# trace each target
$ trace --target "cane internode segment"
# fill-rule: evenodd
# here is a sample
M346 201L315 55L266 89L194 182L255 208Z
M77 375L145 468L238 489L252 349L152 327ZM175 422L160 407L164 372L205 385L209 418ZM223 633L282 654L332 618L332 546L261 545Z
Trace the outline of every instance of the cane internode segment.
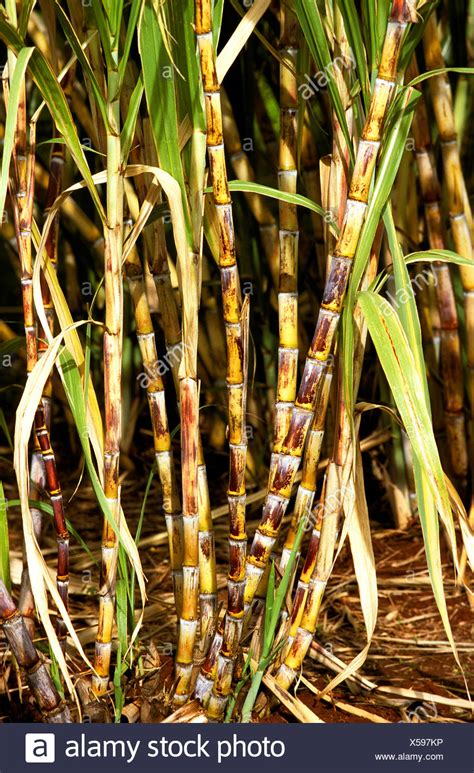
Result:
M182 436L181 462L183 481L183 597L181 615L179 623L178 649L176 657L176 674L178 681L175 696L175 703L185 703L190 695L193 664L193 655L198 623L199 577L199 522L198 499L198 406L197 384L193 378L182 378L180 385L180 414L185 430Z

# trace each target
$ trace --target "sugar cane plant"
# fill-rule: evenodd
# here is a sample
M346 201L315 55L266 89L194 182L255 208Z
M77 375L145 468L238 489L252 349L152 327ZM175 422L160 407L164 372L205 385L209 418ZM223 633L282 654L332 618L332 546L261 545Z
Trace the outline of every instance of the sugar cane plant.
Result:
M474 559L473 507L473 350L472 153L467 128L473 108L472 40L455 49L465 6L419 0L253 0L129 0L57 0L53 3L7 0L0 8L0 37L6 48L0 121L3 143L0 182L2 273L7 276L0 329L0 353L14 351L16 383L0 415L0 429L13 444L2 475L10 493L0 506L0 617L7 648L46 722L67 722L97 708L118 720L139 715L149 658L163 698L161 712L180 719L196 710L211 721L252 720L285 705L302 721L322 721L299 703L296 692L310 652L318 652L326 594L340 555L351 554L368 643L359 654L340 666L322 695L354 676L369 652L378 612L371 503L361 449L383 449L400 505L420 527L433 595L453 657L463 672L444 593L442 557L453 565L458 586L468 585ZM90 570L97 607L82 630L76 594L84 560ZM18 537L23 548L21 584L9 586L9 544ZM166 670L150 624L155 614L172 639ZM53 518L57 559L51 576L48 514ZM79 496L88 497L89 518L75 506ZM366 413L376 430L366 437ZM430 277L420 290L417 270Z

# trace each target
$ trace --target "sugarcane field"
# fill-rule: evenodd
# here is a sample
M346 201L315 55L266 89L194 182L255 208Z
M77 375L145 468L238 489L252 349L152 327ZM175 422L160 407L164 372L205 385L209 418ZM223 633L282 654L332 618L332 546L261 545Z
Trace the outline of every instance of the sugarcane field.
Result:
M466 725L474 719L474 176L474 0L4 0L0 7L1 70L0 279L0 723L257 724L341 723ZM230 734L219 745L219 764L237 756L280 758L284 751L262 731L257 741ZM69 756L107 757L107 748L83 734ZM209 742L201 736L180 746L182 756L194 757ZM172 757L166 739L157 735L149 757ZM139 748L123 743L132 762Z

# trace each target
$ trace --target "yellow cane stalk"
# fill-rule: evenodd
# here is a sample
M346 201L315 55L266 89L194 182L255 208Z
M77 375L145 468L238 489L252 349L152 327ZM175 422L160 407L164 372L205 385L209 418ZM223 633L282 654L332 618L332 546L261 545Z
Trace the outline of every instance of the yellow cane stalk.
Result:
M415 21L415 7L413 2L394 2L387 26L378 75L376 79L369 111L358 148L352 179L341 228L330 264L330 268L315 332L308 354L299 390L292 413L289 430L271 472L268 494L263 509L263 514L248 557L245 600L247 606L251 603L280 530L281 523L291 495L293 484L300 462L306 437L314 415L322 412L325 393L322 389L338 325L353 259L366 214L369 191L380 146L381 134L388 107L395 88L399 55L408 22Z
M159 219L143 232L147 264L155 285L160 315L160 321L163 328L167 353L167 359L170 365L177 394L179 397L179 366L181 361L182 349L181 327L177 305L171 279L163 220ZM143 127L143 153L138 146L133 152L140 158L142 164L145 158L148 163L155 166L159 166L151 130L149 118L144 118L142 123ZM148 192L143 178L138 178L140 200L144 201Z
M306 195L314 202L321 204L322 199L321 190L321 183L319 169L319 162L316 142L311 132L308 122L308 117L306 113L303 126L302 137L301 160L301 175L303 182ZM324 243L324 224L319 214L311 212L311 217L315 240L315 249L318 265L323 265L324 257L326 253Z
M289 423L297 389L298 353L298 288L297 283L299 231L296 205L279 201L279 275L278 298L279 335L277 389L275 409L273 455L280 452L289 427ZM278 184L281 191L294 194L297 190L298 136L298 100L297 77L298 42L297 38L298 28L296 16L286 3L282 1L280 11L280 130Z
M183 352L183 342L176 298L172 285L163 222L159 220L152 224L145 241L145 251L148 266L155 285L167 352L167 359L172 371L176 392L179 398L179 369ZM215 544L206 467L203 452L200 431L198 437L198 494L199 526L200 604L202 647L206 649L207 632L215 615L217 607L217 589ZM143 121L144 155L153 165L159 165L151 132L150 122L147 117ZM144 188L140 194L143 199L147 196Z
M332 368L328 368L323 385L323 392L320 397L321 411L315 414L307 439L303 460L302 479L298 488L293 516L283 549L280 564L280 571L284 571L292 551L295 541L300 519L311 512L316 486L318 465L324 433L326 414L332 377ZM328 208L332 213L339 227L343 224L344 204L346 200L348 187L347 174L349 159L349 149L345 147L345 153L340 152L344 142L343 134L337 120L333 115L333 137L328 198ZM346 82L347 76L336 67L335 77L344 105L350 105L346 110L347 124L350 132L352 127L352 109L348 86ZM336 53L346 61L349 48L340 14L336 12L337 30L337 42ZM328 228L327 248L334 246L334 237Z
M314 415L324 411L325 392L322 388L325 380L351 269L366 214L369 191L380 146L382 131L389 105L395 89L399 57L407 24L416 21L415 2L394 0L387 24L380 65L368 114L359 145L341 229L330 264L330 268L314 336L308 353L299 391L292 410L289 428L281 450L271 468L268 491L263 509L262 517L247 558L244 598L244 608L248 609L255 595L275 544L292 491L308 432ZM221 695L212 708L211 716L222 716L227 696ZM227 685L232 681L227 672Z
M452 234L455 251L463 257L473 261L473 268L463 266L459 267L463 287L466 325L467 359L469 378L469 394L471 409L474 404L474 257L471 231L472 215L467 201L465 183L462 171L454 117L452 93L447 73L433 75L429 80L429 85L436 124L439 132L444 174L444 180ZM428 70L444 68L445 64L438 35L436 15L432 14L428 19L423 40L426 65Z
M188 376L181 379L180 386L180 408L182 429L181 438L182 443L181 456L183 507L183 595L176 662L176 675L178 682L174 698L175 704L180 705L187 701L191 691L194 648L198 622L199 574L199 550L198 475L198 432L199 402L196 379Z
M223 128L225 145L233 171L237 179L251 182L255 180L255 173L248 156L243 148L231 104L225 90L221 87L221 100L223 116ZM278 227L274 216L265 203L263 197L253 193L245 193L245 197L253 216L258 223L261 241L269 266L272 277L278 278Z
M296 536L301 518L307 516L311 513L317 484L318 465L324 433L326 414L333 373L332 368L328 368L325 377L323 388L325 394L322 400L323 409L320 414L315 414L308 435L303 460L301 481L298 486L293 515L282 552L280 563L280 570L283 574L286 567L295 543Z
M472 216L462 169L456 130L451 87L446 72L430 77L429 83L434 115L440 138L445 187L451 230L455 251L463 257L473 262L473 268L466 266L459 266L464 298L469 405L471 409L469 454L471 459L471 467L474 453L472 413L474 404L474 253L472 229ZM423 40L425 60L427 71L445 68L437 26L436 16L434 12L428 19ZM471 492L470 523L474 524L474 497ZM465 554L461 565L465 566Z
M31 122L28 142L27 121L26 84L22 77L16 119L15 143L12 150L13 160L13 172L9 182L18 251L20 262L23 314L26 343L26 372L28 378L46 348L43 342L38 342L33 294L33 271L32 236L36 149L36 123ZM38 500L43 490L50 496L58 549L57 568L57 589L66 607L68 600L69 574L69 536L65 519L63 499L57 471L56 458L50 441L50 429L52 381L50 374L35 412L34 425L34 448L31 461L30 480L33 500ZM27 618L27 629L32 633L35 607L27 570L23 573L20 599L21 611ZM52 166L46 202L51 206L57 186L53 175L59 172L53 151ZM46 318L52 330L53 318L51 301L43 275L41 275L43 299L46 305ZM56 257L57 221L47 245L48 253L54 265ZM66 628L59 614L56 620L56 629L62 648L66 643ZM32 506L31 513L35 534L39 538L42 520L39 510ZM5 102L8 108L8 78L4 77ZM9 77L12 79L15 59L11 56ZM42 339L46 337L45 331L41 329ZM63 160L61 156L59 166L61 170Z
M212 0L195 0L195 27L198 45L207 124L207 144L214 203L219 235L219 261L226 340L228 405L229 415L229 479L228 494L230 529L229 536L228 613L225 620L221 652L218 659L216 679L208 710L211 716L220 716L231 688L233 661L237 653L244 613L243 597L247 540L245 522L245 510L246 492L245 481L247 442L245 425L246 411L246 376L248 320L248 305L242 306L239 275L236 261L232 206L227 179L220 91L217 73L212 28Z
M146 378L146 388L152 426L155 457L161 486L170 553L170 560L177 617L181 616L183 584L182 562L183 556L183 535L182 516L179 492L176 480L163 381L161 376L155 336L146 292L142 266L136 250L132 250L127 259L125 267L131 299L133 304L137 336Z
M347 486L347 474L344 470L349 469L353 443L352 425L349 419L344 399L342 366L339 360L337 407L337 412L333 454L326 474L320 503L312 514L313 527L304 565L299 580L294 599L287 638L283 651L283 660L275 677L279 685L287 690L297 675L306 655L316 630L320 608L327 582L331 573L338 532L338 527ZM360 307L355 307L354 322L360 333L354 350L353 392L356 397L361 378L367 331ZM362 285L367 288L375 278L383 230L379 225Z
M464 395L461 348L456 304L449 266L445 262L435 261L432 266L435 279L435 290L440 323L440 373L443 389L443 402L449 457L452 471L457 478L463 480L467 478L468 470L468 457L464 409ZM431 140L427 110L424 102L421 98L417 105L413 119L412 128L419 179L424 208L428 240L431 249L446 249L446 245L443 226L441 192ZM411 75L415 76L418 72L412 67Z
M342 506L341 496L336 496L340 488L339 470L335 462L331 461L327 469L324 490L327 497L322 502L320 521L316 521L310 545L309 559L297 590L288 641L286 645L286 656L276 675L277 683L286 689L290 686L297 674L313 638L317 623L320 608L327 582L331 573Z
M117 91L118 87L118 72L116 68L110 68L108 76L108 117L110 128L107 134L107 185L106 192L107 220L104 232L105 316L105 325L103 345L104 355L104 395L105 417L104 460L104 490L112 520L119 528L120 506L119 468L121 433L121 386L123 319L122 258L123 222L123 200L124 186L121 165L120 122L120 108ZM95 673L92 680L92 689L97 696L103 695L108 689L115 601L115 590L118 549L117 537L112 525L106 517L103 526L101 550L102 556L99 598L99 613L94 662Z

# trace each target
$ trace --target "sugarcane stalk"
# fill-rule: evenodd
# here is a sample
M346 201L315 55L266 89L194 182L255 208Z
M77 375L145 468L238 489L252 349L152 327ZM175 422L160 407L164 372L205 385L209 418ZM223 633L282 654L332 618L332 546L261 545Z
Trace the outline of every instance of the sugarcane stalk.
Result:
M395 89L399 56L408 23L416 21L415 3L395 0L389 16L378 75L376 79L370 107L359 145L341 229L334 251L313 339L309 349L299 390L292 411L289 429L281 450L271 468L268 491L264 504L262 517L247 558L244 598L244 609L250 607L272 552L292 491L293 485L299 466L308 431L315 413L320 413L327 398L322 389L331 355L353 259L365 218L369 190L380 146L382 130L389 105ZM221 700L218 707L221 715L225 707L225 701Z
M105 319L103 346L105 427L104 448L104 491L111 519L105 517L103 526L101 548L102 557L100 582L98 628L96 639L92 688L95 695L100 696L107 692L110 667L115 600L115 591L118 549L118 542L115 529L119 529L120 515L120 496L119 473L121 430L121 383L123 320L122 257L123 222L123 196L124 190L121 157L119 84L118 67L112 66L108 69L107 90L108 96L107 109L109 125L106 144L107 149L106 224L104 231ZM112 54L115 63L118 58L118 53L115 49Z
M195 696L202 704L207 705L215 680L219 655L222 647L224 623L223 617L219 623L206 657L201 667L196 681L195 690Z
M435 261L432 265L435 280L435 290L440 322L440 373L443 390L443 401L450 465L455 476L465 484L468 472L468 454L465 425L463 371L457 309L449 265L441 261ZM424 207L427 235L430 248L444 250L446 246L443 224L441 190L437 174L434 153L432 146L427 110L424 102L421 98L417 104L412 124L412 128L419 181ZM411 75L415 76L417 71L413 67Z
M45 412L40 402L35 414L34 424L36 436L40 447L45 470L46 484L46 489L50 497L51 502L58 549L57 568L57 588L66 609L68 604L69 570L69 534L65 517L62 492L57 473L57 469L54 452L51 445L50 436L46 423ZM56 624L56 631L63 650L66 646L67 630L64 622L58 613Z
M187 701L191 692L194 648L198 623L199 575L199 539L198 535L199 525L198 498L198 430L199 402L196 379L189 376L181 379L180 386L181 440L182 444L181 453L183 511L183 597L178 640L178 647L175 664L178 683L174 698L175 704L180 705Z
M217 583L215 545L207 474L199 426L199 413L198 408L193 413L197 435L197 456L192 458L197 467L198 546L199 560L199 605L201 641L200 646L201 654L206 652L217 608ZM195 348L194 342L186 342L182 337L176 298L172 286L165 237L162 222L157 221L154 225L154 239L145 243L147 263L155 284L167 351L167 360L170 364L177 394L180 398L181 383L179 370L185 347ZM185 619L181 627L183 631L181 638L185 662L177 668L182 677L175 694L175 702L181 703L187 700L192 670L187 662L188 651L194 649L188 645L189 620ZM145 119L143 123L144 151L145 158L154 165L158 164L149 121ZM190 539L194 540L194 531L188 528L187 532ZM195 258L199 249L198 244L193 244ZM194 585L188 583L189 592L195 593ZM192 628L194 638L196 629ZM196 274L196 286L199 281ZM181 662L177 657L177 664Z
M248 557L245 596L245 605L250 605L279 532L282 519L288 505L294 480L298 470L307 434L314 413L319 414L323 408L324 393L321 389L330 359L354 256L366 214L369 190L380 146L381 134L389 103L395 88L399 55L408 22L415 21L414 2L394 2L388 21L378 75L376 79L370 107L359 144L341 229L332 257L315 332L308 354L296 401L292 412L289 430L272 471L262 517Z
M474 403L474 254L472 228L472 215L463 174L457 137L451 86L446 72L431 76L429 86L435 119L439 134L444 175L444 184L451 228L451 234L455 251L463 257L473 262L473 267L459 266L459 270L464 294L465 330L468 380L468 393L471 416L469 423L469 457L472 463L474 452L474 438L472 414ZM425 30L423 41L426 69L431 70L445 68L435 13L429 17ZM470 516L470 524L474 524L474 496L471 491ZM465 565L464 551L460 567L463 574Z
M228 613L225 619L221 651L218 657L216 678L207 708L210 716L221 716L231 687L233 664L238 649L244 614L243 595L247 541L245 522L245 480L247 441L245 424L246 414L246 376L248 324L248 301L242 306L239 275L236 259L231 197L229 193L225 158L220 90L217 75L212 26L212 0L195 0L195 29L197 38L206 113L207 133L206 139L215 210L219 233L219 262L226 341L228 410L229 414L229 483L228 487L229 527Z
M316 487L318 466L324 434L326 415L332 378L332 367L328 366L322 388L325 394L321 394L320 401L323 410L314 414L304 451L302 477L298 488L293 516L283 549L280 564L280 571L284 571L294 545L299 523L302 517L311 513ZM344 214L344 203L347 197L348 179L349 149L341 150L344 145L343 133L337 119L333 115L333 137L328 197L329 211L333 212L338 228L342 225ZM352 127L352 110L348 87L343 73L337 67L335 76L344 106L349 105L346 109L346 117L350 132ZM340 13L336 10L337 53L345 57L348 51L348 45ZM330 256L334 243L332 233L328 230L326 246Z
M323 489L320 501L316 507L308 512L309 518L307 523L312 524L310 540L307 549L306 556L301 573L299 577L292 604L291 614L289 620L288 631L286 637L284 632L287 626L285 619L278 636L278 641L285 638L285 643L281 653L285 656L289 651L299 627L305 607L311 582L315 568L319 549L324 508L324 497L325 489L323 483Z
M20 613L7 590L2 580L0 580L0 621L5 635L18 665L25 671L27 682L46 721L50 723L66 723L72 722L68 706L61 699L45 663L41 661L28 631L23 617Z
M327 582L330 577L338 532L338 525L343 509L344 501L349 492L348 481L352 466L353 442L352 424L349 417L344 394L342 364L339 359L337 385L337 410L333 452L326 474L320 503L312 513L313 528L303 568L294 598L287 639L282 652L283 660L276 674L277 683L287 689L295 678L310 646L316 629L320 608ZM353 324L357 331L354 350L353 379L353 395L356 400L361 377L367 334L367 327L360 308L355 306ZM376 277L383 227L382 222L378 228L362 283L362 288L367 288Z
M284 662L280 666L276 675L277 683L286 689L290 686L297 674L313 638L326 585L331 573L342 507L340 492L340 469L334 458L329 464L325 476L325 483L323 487L325 498L314 528L301 581L297 589L293 609L289 634Z
M20 260L24 327L25 331L27 360L26 367L28 378L37 362L39 354L33 296L32 226L35 178L35 126L31 123L29 143L27 137L26 87L24 80L17 115L17 123L13 155L13 174L10 180L10 189L18 250ZM30 476L35 498L44 486L50 498L53 511L53 518L58 548L57 575L57 587L66 609L68 601L69 567L69 536L65 518L63 501L54 452L51 445L48 423L50 423L50 382L34 414L34 448ZM33 600L27 584L21 595L22 609L31 619L33 612ZM58 613L56 621L56 629L62 648L66 643L66 626ZM41 518L33 507L34 532L39 536L41 529ZM49 243L49 253L55 260L57 233ZM49 319L52 326L52 311L50 298L45 296L43 276L43 297L49 307ZM51 203L57 187L54 180L49 191ZM41 344L41 351L45 351L44 339Z
M16 240L20 262L24 329L26 341L26 372L28 377L35 365L38 357L33 299L32 278L31 227L33 200L33 183L30 173L30 167L34 166L27 148L26 109L26 90L23 82L17 118L16 139L13 151L13 172L9 185L15 225ZM30 470L31 493L34 500L39 500L46 487L45 471L41 451L36 433L34 433L34 448L31 455ZM24 557L20 598L21 611L25 615L29 632L33 636L34 624L35 604L29 581L28 568ZM42 524L42 515L39 509L32 507L31 514L35 535L39 537ZM3 84L5 101L8 106L8 80L4 75Z
M451 86L446 72L432 76L429 80L429 86L435 119L439 134L444 174L444 180L453 242L456 252L470 260L474 259L471 231L472 215L467 202L465 183L461 165L454 116ZM464 293L464 300L467 337L467 357L469 380L469 390L470 404L474 406L474 348L471 333L474 329L474 263L472 268L463 265L459 267ZM446 67L438 35L436 15L432 14L427 21L423 42L427 71Z
M323 388L327 395L322 401L323 410L319 413L314 415L306 442L303 460L301 481L298 486L293 515L282 552L279 566L280 572L284 572L293 549L300 520L311 513L317 484L318 463L323 439L327 407L333 372L331 366L326 371ZM295 560L295 567L299 563Z
M327 583L331 575L339 525L347 492L347 471L352 453L352 430L343 395L342 368L339 363L338 381L337 420L333 453L326 472L320 504L313 512L314 527L308 548L304 567L294 600L287 640L283 649L283 660L278 669L275 677L278 684L285 689L289 688L299 672L314 636L318 622L320 609ZM360 379L367 329L362 322L361 336L357 342L354 375L354 395L356 395ZM376 276L376 260L372 260L366 275ZM358 322L361 323L361 314L357 313Z
M255 180L255 173L248 155L243 148L231 103L224 88L221 88L221 101L222 107L224 140L230 163L237 179L251 182ZM278 227L274 215L267 206L261 196L253 193L244 193L245 197L253 216L258 224L261 241L269 266L272 277L277 278L279 273L278 266Z
M144 230L143 234L146 260L156 288L161 323L163 328L167 353L167 360L170 364L177 395L179 395L179 369L182 353L182 343L181 328L177 304L171 280L165 234L162 220L156 220L150 228ZM143 152L138 144L132 151L132 158L137 155L137 162L158 166L158 160L151 131L150 121L145 117L141 123L143 130ZM139 177L136 182L141 200L145 200L147 192L143 179Z
M279 336L277 383L274 424L273 457L280 452L289 427L290 416L296 396L298 369L298 285L297 281L299 229L296 205L279 201L279 268L278 301ZM280 122L278 185L280 190L292 194L296 193L298 176L298 93L297 84L298 28L296 16L287 3L281 2L280 9Z
M179 492L176 480L173 455L166 404L164 385L161 375L154 331L146 292L142 265L136 250L132 250L125 261L125 271L134 310L136 332L144 369L147 376L146 389L153 434L155 458L162 491L163 507L167 529L176 613L179 619L181 615L183 588L183 523Z
M198 507L199 579L200 631L201 635L200 648L200 656L207 652L211 643L212 633L214 629L217 612L217 583L215 537L212 516L206 465L203 452L201 436L198 428Z
M57 585L62 600L67 610L68 602L69 564L69 534L65 518L62 492L58 478L54 453L50 442L52 401L52 371L43 390L41 403L35 415L35 430L42 456L46 482L46 487L51 499L58 549ZM60 143L53 145L50 158L50 171L45 208L47 212L61 192L65 160L64 145ZM49 231L45 246L45 251L53 269L57 270L58 257L57 250L59 219L57 216ZM43 270L40 275L42 299L50 334L54 332L54 310L50 291ZM64 622L58 615L56 626L60 645L65 649L67 632ZM47 332L40 327L38 338L38 358L42 357L47 347ZM39 480L40 486L43 479L43 474ZM31 475L32 484L36 482Z
M26 559L26 553L24 553L18 607L21 614L24 618L28 632L33 637L35 629L35 603L30 580L28 565ZM46 491L46 482L44 465L42 456L36 436L34 433L34 447L30 459L30 502L42 501L42 493ZM41 534L43 521L43 515L41 510L30 503L30 511L35 539L39 542Z
M321 184L319 170L319 162L316 143L312 135L311 130L308 124L308 117L306 113L303 125L301 155L301 176L304 186L306 195L313 201L321 205ZM318 265L323 265L325 254L323 220L319 214L311 212L311 219L314 233L315 243L315 249Z
M405 494L409 512L397 504L393 508L396 527L402 530L407 529L417 511L417 498L413 467L413 458L411 446L405 431L392 420L392 452L393 468L392 473L394 484ZM395 279L393 272L388 270L386 295L390 302L395 305ZM386 401L391 407L395 407L393 396L388 387L385 380L382 380L382 394L386 391ZM386 242L383 251L384 263L387 270L392 264L392 258ZM426 333L424 339L426 347Z
M177 684L174 696L174 705L181 705L189 699L194 687L195 665L200 661L202 654L196 644L199 619L199 601L201 601L201 647L204 653L208 645L217 601L215 578L214 547L207 483L203 458L200 449L199 414L199 385L197 377L198 337L198 315L201 285L201 271L200 238L202 209L200 205L198 213L194 212L191 241L188 248L188 265L180 267L181 272L189 272L189 277L182 289L183 315L183 351L179 374L179 385L181 428L181 453L184 545L183 552L183 603L179 629L178 646L175 664ZM201 161L195 156L196 165L190 185L193 202L195 196L201 204L202 184L204 176L204 154ZM200 181L195 178L202 174ZM193 133L193 141L198 137Z
M63 175L65 163L65 146L61 143L53 144L50 156L48 184L45 203L45 213L47 214L62 190ZM54 271L57 272L58 258L58 244L59 218L56 216L48 232L45 247L45 251L49 262ZM42 301L49 330L52 334L54 330L54 309L48 283L42 270L40 276ZM46 427L50 432L51 418L52 378L51 372L44 388L42 397L45 413L45 421ZM47 348L47 332L40 326L38 332L38 357L41 358Z
M201 648L205 652L207 648L207 632L213 623L217 608L217 585L215 544L206 467L203 451L200 431L198 426L198 510L199 520L198 529L200 578L199 583L201 630ZM172 371L177 395L179 395L179 369L183 344L176 298L172 287L164 232L162 222L157 221L154 225L154 239L146 244L146 252L149 268L155 284L167 350L167 359L171 364ZM158 164L149 121L145 119L143 123L144 149L145 158L154 165Z
M328 198L326 209L332 214L332 218L340 228L343 221L348 192L349 180L350 149L347 144L338 118L334 110L332 112L333 136L330 160L327 198ZM353 135L353 110L348 69L337 66L334 70L334 76L337 87L344 109L346 122L349 134ZM350 49L341 13L336 6L334 12L335 40L335 61L350 62ZM328 259L326 269L330 270L330 258L333 253L336 239L334 229L330 222L326 222L326 252Z
M54 143L50 155L48 182L45 203L46 214L61 192L63 184L63 175L65 164L65 145L61 143ZM67 543L68 537L62 505L61 497L55 511L55 524L59 524L60 543L58 560L62 565L57 572L62 577L60 591L63 602L67 605L68 590L67 586L69 561ZM54 310L50 290L42 269L40 277L42 301L49 330L44 330L41 324L38 333L38 360L42 357L48 346L48 333L54 333ZM48 488L42 454L36 438L30 466L30 479L31 499L36 500L41 497L41 492ZM54 45L56 29L54 16L47 20L47 39L41 30L35 29L34 37L39 39L51 60L51 64L55 72L59 71L57 51ZM22 577L19 604L19 609L30 621L34 610L34 600L29 581L28 567L25 565ZM57 272L58 250L59 217L56 216L48 232L44 248L52 269ZM43 388L42 401L44 417L44 426L50 435L51 432L52 394L52 371ZM34 527L35 536L39 540L42 527L42 512L32 505L30 511ZM75 67L73 66L64 77L61 84L65 94L69 97L71 85L74 79ZM63 648L65 644L66 630L62 621L58 618L57 622L58 634ZM41 416L36 416L35 425L41 425ZM61 495L58 483L55 496Z
M246 399L248 371L248 356L247 352L249 327L249 301L247 295L242 306L240 321L241 336L237 343L243 354L242 371L242 383L237 388L242 393L237 396L237 412L230 401L229 441L238 440L235 451L231 450L228 498L230 518L229 549L228 597L227 612L225 616L221 648L217 660L215 680L207 708L209 717L218 719L222 714L228 697L231 691L233 669L242 632L244 614L243 593L244 589L246 541L245 522L245 455L247 439L245 429Z

